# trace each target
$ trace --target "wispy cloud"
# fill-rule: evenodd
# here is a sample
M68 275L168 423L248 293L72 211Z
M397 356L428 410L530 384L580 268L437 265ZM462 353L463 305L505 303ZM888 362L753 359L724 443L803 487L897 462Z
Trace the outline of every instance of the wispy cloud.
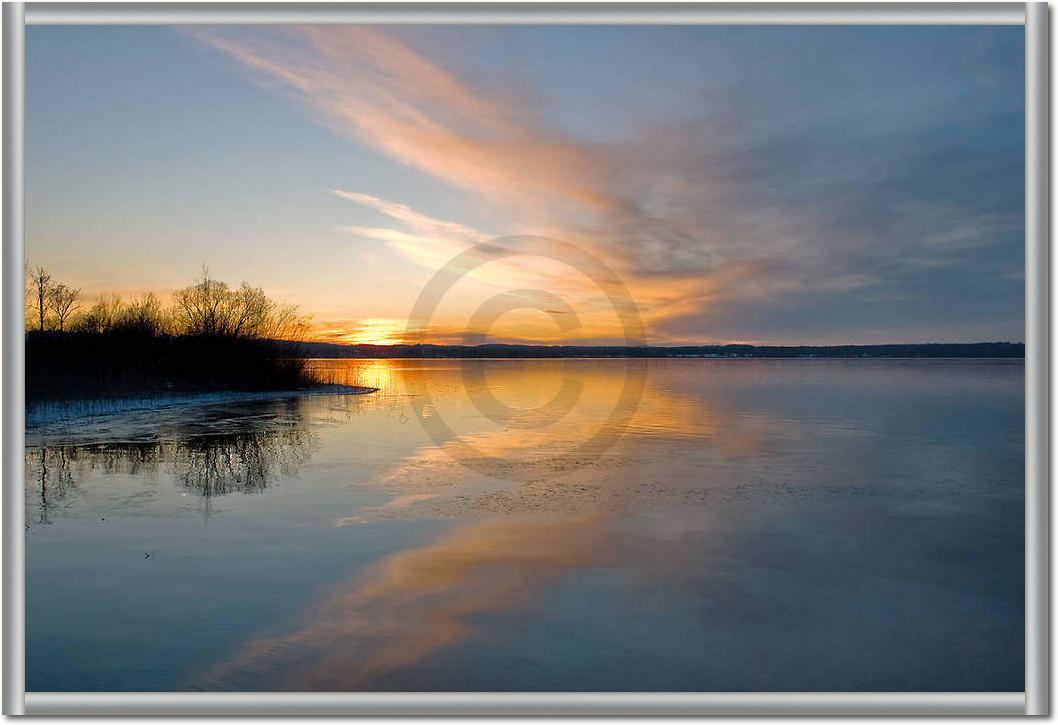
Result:
M197 37L235 58L262 80L291 93L324 124L396 160L507 212L511 226L494 231L501 235L524 232L526 228L588 247L618 270L640 305L654 341L724 337L741 304L792 306L807 296L856 301L882 299L926 269L963 268L971 257L997 278L1010 272L993 251L1019 234L1017 207L991 208L974 203L982 190L968 188L961 173L969 163L957 140L938 133L936 122L926 112L899 114L909 104L894 90L875 97L850 97L838 110L822 103L808 115L775 116L754 106L756 99L734 93L721 99L727 112L706 120L643 127L620 143L578 138L550 123L536 95L531 103L501 86L458 74L388 31L370 27L306 26L275 29L217 29L193 31ZM396 252L434 270L454 254L491 235L455 221L437 219L402 203L359 192L338 190L336 195L386 215L397 227L351 226L344 231L384 243ZM1009 154L991 154L978 170L1009 164ZM955 97L915 98L917 108L960 98ZM992 118L959 106L976 123L987 127Z
M533 110L510 103L497 88L497 98L482 93L388 34L367 27L301 26L270 33L194 31L199 38L215 46L297 95L327 124L381 150L404 163L452 183L496 198L519 198L535 203L542 194L558 201L568 197L592 206L606 206L612 201L599 193L603 171L592 153L574 143L544 133Z

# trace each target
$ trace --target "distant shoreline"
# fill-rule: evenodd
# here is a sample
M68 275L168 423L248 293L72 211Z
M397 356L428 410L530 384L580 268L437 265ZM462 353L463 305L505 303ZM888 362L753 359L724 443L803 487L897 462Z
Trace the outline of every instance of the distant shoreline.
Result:
M808 356L794 357L766 356L737 356L727 357L705 356L678 356L666 357L616 356L479 356L475 357L455 356L426 356L413 357L409 356L363 357L344 356L338 357L331 356L307 357L307 360L444 360L458 361L481 360L517 361L524 360L629 360L638 359L661 360L704 360L722 362L729 361L734 362L746 360L794 360L809 361L813 360L828 361L838 360L843 361L911 361L932 360L941 361L964 360L968 361L1001 360L1024 361L1024 356L955 356L951 357L929 356L907 357L883 356L870 357Z
M322 359L540 359L591 358L714 359L1024 359L1024 344L1004 342L810 346L718 345L637 347L627 346L526 345L508 344L458 345L350 345L320 342L287 343L304 357Z

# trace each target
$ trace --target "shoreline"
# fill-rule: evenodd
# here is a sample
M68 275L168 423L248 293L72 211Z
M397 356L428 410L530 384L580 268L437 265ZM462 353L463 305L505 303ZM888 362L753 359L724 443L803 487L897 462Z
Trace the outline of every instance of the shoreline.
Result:
M136 396L112 398L93 398L67 399L41 402L25 408L25 428L27 436L31 433L43 434L50 425L64 425L89 419L134 412L160 411L186 407L206 406L215 404L251 402L322 395L362 395L377 392L377 388L337 384L322 384L308 388L253 391L222 391L175 393L157 396Z
M910 356L903 357L893 356L786 356L736 355L715 356L705 355L680 355L664 357L617 355L595 355L571 356L554 355L550 356L453 356L449 357L435 356L356 357L348 356L313 356L305 359L334 361L347 360L370 361L380 360L403 361L501 361L608 360L659 360L664 361L681 360L736 361L752 360L797 361L953 361L961 360L972 361L1016 361L1023 362L1026 358L1017 356Z

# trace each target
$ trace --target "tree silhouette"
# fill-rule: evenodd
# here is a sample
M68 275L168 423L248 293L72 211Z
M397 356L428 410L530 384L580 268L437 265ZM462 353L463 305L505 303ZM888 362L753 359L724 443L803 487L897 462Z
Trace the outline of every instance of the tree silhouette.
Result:
M181 333L194 336L250 338L273 338L294 339L303 334L305 322L298 314L296 306L280 304L268 297L262 288L243 283L238 289L232 289L225 283L210 276L208 269L203 268L200 278L191 286L176 291L173 296L177 321Z
M42 267L37 267L31 274L31 284L36 298L36 302L39 320L39 330L44 331L46 310L51 301L52 279L51 275Z
M81 306L77 303L80 293L80 289L74 289L63 283L57 283L52 285L49 291L50 302L56 316L58 329L61 333L68 318Z
M263 289L244 282L236 288L210 276L206 267L195 283L174 293L171 305L166 305L151 291L127 301L113 294L100 294L92 304L79 305L80 291L56 279L42 267L26 268L26 405L45 400L120 397L166 392L300 389L320 382L310 370L299 345L307 329L307 319L298 314L297 307L272 300Z

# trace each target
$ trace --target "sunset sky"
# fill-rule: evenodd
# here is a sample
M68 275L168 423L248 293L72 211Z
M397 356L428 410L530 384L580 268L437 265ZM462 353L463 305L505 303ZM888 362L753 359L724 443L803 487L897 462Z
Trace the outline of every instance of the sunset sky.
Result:
M187 284L204 265L228 283L250 282L311 315L315 338L351 342L399 342L412 304L431 275L467 246L496 237L532 233L575 244L605 261L629 287L653 344L728 341L799 343L1023 340L1023 29L1019 27L829 27L333 26L29 27L26 42L26 256L92 298L102 292L166 294ZM534 257L488 263L456 285L434 319L431 340L456 342L479 304L507 290L546 290L569 303L581 322L565 333L542 311L511 312L492 331L497 340L613 342L621 339L615 317L582 271Z

